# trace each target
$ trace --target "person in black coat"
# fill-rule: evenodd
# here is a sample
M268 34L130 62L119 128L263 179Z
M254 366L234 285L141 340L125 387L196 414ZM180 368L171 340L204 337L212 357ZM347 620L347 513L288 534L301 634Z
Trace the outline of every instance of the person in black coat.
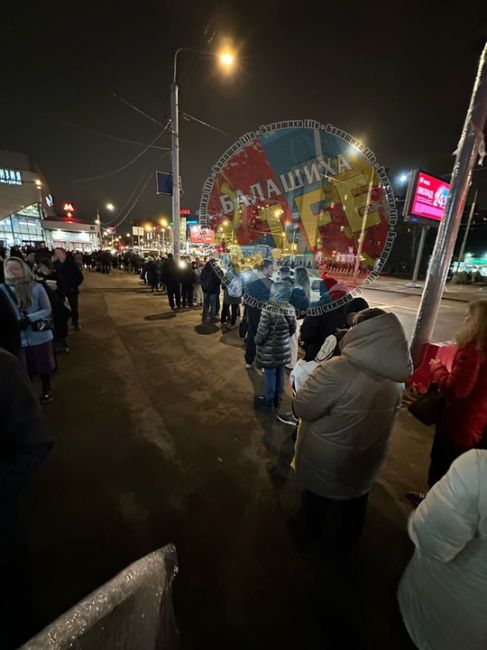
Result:
M67 308L66 301L66 296L59 284L56 272L49 257L38 256L34 270L34 277L45 289L52 307L53 331L56 352L70 353L67 340L68 334L68 324L71 310Z
M169 254L163 269L163 283L166 285L169 303L172 310L181 308L180 277L180 269L172 254Z
M216 323L217 305L220 293L221 281L215 270L216 259L212 259L207 261L201 273L201 284L204 296L202 321L205 322L208 318L210 313L210 319Z
M368 303L362 298L355 298L345 305L322 313L316 316L310 315L305 317L300 330L300 337L305 352L304 361L310 361L314 360L325 340L329 335L333 334L338 330L350 327L348 320L349 315L363 310L368 308Z
M290 283L286 281L281 281L273 283L270 295L270 301L262 311L255 339L257 347L257 361L259 366L264 369L265 379L265 395L260 396L256 399L265 406L278 408L284 391L284 367L291 361L291 353L290 340L296 329L296 320L294 308L289 302L292 288Z
M245 359L247 369L251 368L254 362L256 354L256 349L255 338L261 314L262 307L268 302L272 285L273 260L264 260L260 266L258 276L252 275L252 279L245 285L244 290L245 317L247 322L248 328L246 340Z
M25 542L18 523L18 502L22 491L36 469L46 458L52 446L52 442L47 433L41 409L32 386L19 361L7 351L0 349L0 559L0 648L16 648L27 639L32 631L28 629L29 621L28 589L29 581L26 558Z
M57 274L57 280L60 287L67 297L71 311L71 317L74 329L80 330L79 319L79 287L83 281L83 274L78 265L71 254L67 253L64 248L55 248L55 257L54 268Z
M0 290L0 347L6 350L17 357L20 353L21 349L21 338L18 318L10 301L3 291Z
M195 279L195 274L192 266L189 261L182 261L181 277L182 297L182 304L183 308L191 308L193 305L193 294Z
M159 282L159 269L157 264L153 258L149 257L145 268L147 283L151 289L151 294L158 290Z

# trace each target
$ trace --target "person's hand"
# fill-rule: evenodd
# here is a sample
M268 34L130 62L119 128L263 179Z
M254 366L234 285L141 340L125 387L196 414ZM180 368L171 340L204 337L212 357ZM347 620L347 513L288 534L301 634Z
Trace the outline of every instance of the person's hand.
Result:
M29 319L25 316L24 316L19 319L19 327L21 330L25 330L30 324L30 323Z
M431 359L429 363L430 368L431 372L434 372L444 365L442 363L440 360L436 359Z

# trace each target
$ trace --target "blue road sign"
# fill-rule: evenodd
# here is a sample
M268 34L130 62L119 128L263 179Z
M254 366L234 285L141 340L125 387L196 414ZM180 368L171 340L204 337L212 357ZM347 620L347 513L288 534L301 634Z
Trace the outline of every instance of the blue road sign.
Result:
M167 173L159 171L156 171L156 182L157 194L161 194L165 195L172 196L172 185L173 181L172 178L172 174Z

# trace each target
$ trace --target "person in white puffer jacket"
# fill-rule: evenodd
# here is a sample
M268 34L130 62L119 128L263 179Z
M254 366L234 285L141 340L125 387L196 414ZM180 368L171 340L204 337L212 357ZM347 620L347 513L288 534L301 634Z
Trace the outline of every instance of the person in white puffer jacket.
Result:
M416 549L399 585L398 597L402 616L407 629L413 641L420 650L485 650L487 646L487 450L470 450L458 458L444 477L434 485L416 511L411 514L408 525L410 537L415 545Z

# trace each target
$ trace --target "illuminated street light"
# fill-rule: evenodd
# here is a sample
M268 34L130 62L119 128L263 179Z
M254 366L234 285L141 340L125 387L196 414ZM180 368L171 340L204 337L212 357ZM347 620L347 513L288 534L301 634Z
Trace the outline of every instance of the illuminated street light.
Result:
M168 226L168 222L167 218L163 217L159 220L159 225L160 223L161 227L166 227Z
M105 205L106 209L110 211L114 211L115 210L115 206L110 202Z
M218 55L219 62L222 68L229 70L233 68L235 64L236 58L234 53L227 49L223 49Z
M399 185L404 185L408 180L410 176L410 172L403 172L397 176L396 179L396 183Z
M179 260L180 254L180 202L181 184L179 158L180 143L179 138L179 89L177 83L177 67L178 55L182 52L190 52L214 58L216 56L222 69L229 72L235 67L236 55L227 44L223 49L218 52L204 51L197 50L190 48L178 48L174 54L173 65L173 80L170 91L171 103L171 151L172 173L172 229L173 253L176 260Z
M36 179L35 182L36 187L37 189L41 189L42 187L42 181L40 179Z

